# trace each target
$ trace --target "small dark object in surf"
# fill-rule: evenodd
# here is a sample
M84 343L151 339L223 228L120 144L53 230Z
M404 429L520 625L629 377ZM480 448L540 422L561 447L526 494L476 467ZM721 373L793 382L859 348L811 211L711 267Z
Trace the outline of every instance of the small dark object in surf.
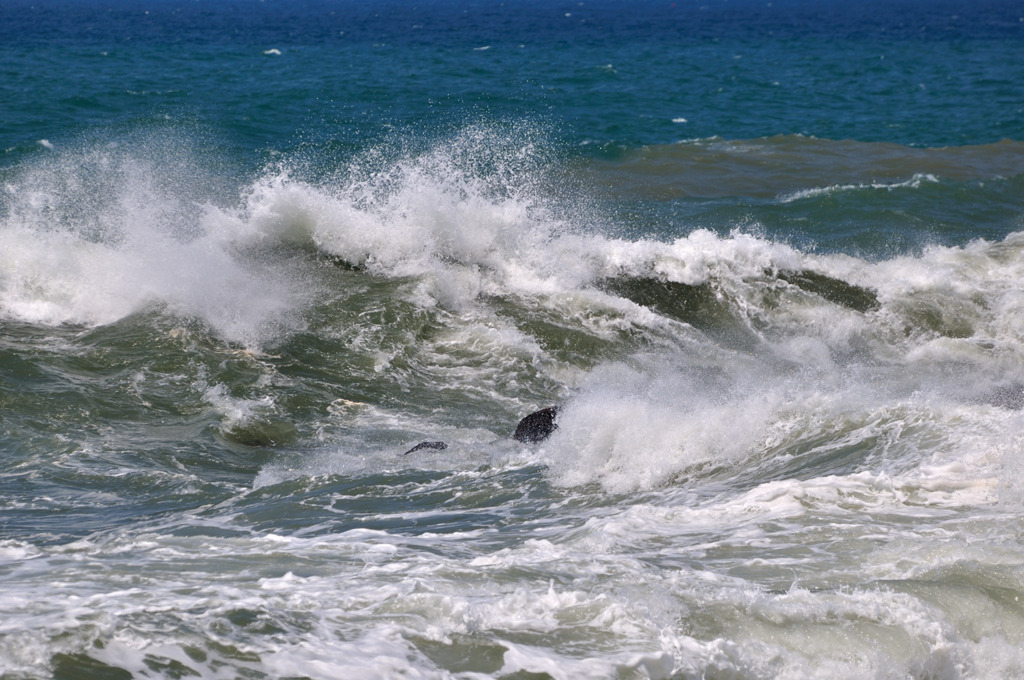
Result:
M443 450L447 448L447 444L442 441L425 441L418 444L403 454L404 456L414 452L422 450Z
M556 405L531 413L520 421L513 436L515 440L525 443L536 443L546 440L558 427L555 420L559 409ZM447 444L442 441L423 441L401 455L406 455L423 450L443 450L447 448Z
M551 435L559 426L554 422L558 412L558 407L554 406L539 410L527 416L520 421L513 436L515 440L526 443L535 443L543 441Z

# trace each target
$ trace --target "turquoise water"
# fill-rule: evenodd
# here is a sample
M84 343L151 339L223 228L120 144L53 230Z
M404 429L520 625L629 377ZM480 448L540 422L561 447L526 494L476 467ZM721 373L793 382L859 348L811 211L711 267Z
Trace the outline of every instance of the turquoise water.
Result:
M1021 427L1024 423L1024 83L1024 10L1013 2L505 2L70 2L0 4L0 585L0 678L1017 678L1024 672ZM511 438L524 415L557 403L557 430L538 444ZM446 443L407 454L419 441Z

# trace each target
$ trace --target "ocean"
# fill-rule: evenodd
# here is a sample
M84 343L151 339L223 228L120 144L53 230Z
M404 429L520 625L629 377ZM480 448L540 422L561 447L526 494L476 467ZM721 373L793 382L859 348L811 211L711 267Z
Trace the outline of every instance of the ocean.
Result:
M1008 0L421 0L0 0L0 679L243 679L1007 679L1024 677L1024 4ZM526 442L512 436L525 416L555 406L554 429Z

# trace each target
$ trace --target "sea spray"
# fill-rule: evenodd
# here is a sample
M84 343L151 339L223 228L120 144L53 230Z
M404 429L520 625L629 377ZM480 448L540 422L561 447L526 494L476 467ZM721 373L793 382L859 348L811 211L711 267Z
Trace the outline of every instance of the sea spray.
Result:
M807 246L808 229L782 233L753 217L727 225L672 220L648 230L619 206L558 184L594 160L546 155L498 126L388 150L336 155L314 167L290 156L210 191L179 183L146 153L54 150L5 174L2 325L0 344L5 467L0 522L0 661L4 672L31 677L145 676L488 677L542 674L552 677L1016 677L1021 671L1021 396L1017 231L885 252ZM837 192L869 210L858 224L874 226L871 193L913 208L912 192L981 190L941 179L935 183ZM836 192L785 202L786 191L703 206L724 223L739 213L827 203ZM524 414L557 403L559 428L539 443L512 438ZM104 181L52 180L50 161L74 178L78 164ZM37 209L20 189L33 183L54 200ZM833 178L810 176L814 186L843 186ZM423 440L447 444L401 455ZM812 155L833 141L790 150ZM51 305L33 317L26 303Z
M219 198L196 190L202 168L193 163L187 151L160 138L139 144L89 144L38 161L8 181L3 208L4 249L0 288L4 313L10 318L37 323L103 325L149 308L163 308L168 314L200 318L226 340L256 347L271 341L300 319L293 312L304 304L300 290L301 272L283 270L280 265L246 256L238 250L244 242L238 235L223 235L225 225L212 201Z

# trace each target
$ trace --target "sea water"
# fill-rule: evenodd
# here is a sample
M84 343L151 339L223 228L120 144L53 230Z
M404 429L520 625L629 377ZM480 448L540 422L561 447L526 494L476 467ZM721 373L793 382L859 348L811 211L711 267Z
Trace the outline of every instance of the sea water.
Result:
M1018 2L783 0L492 2L14 0L0 4L0 678L169 678L1017 678L1024 674L1024 161L1024 10ZM537 444L511 438L521 417L557 404L557 431ZM423 440L447 444L402 455Z

